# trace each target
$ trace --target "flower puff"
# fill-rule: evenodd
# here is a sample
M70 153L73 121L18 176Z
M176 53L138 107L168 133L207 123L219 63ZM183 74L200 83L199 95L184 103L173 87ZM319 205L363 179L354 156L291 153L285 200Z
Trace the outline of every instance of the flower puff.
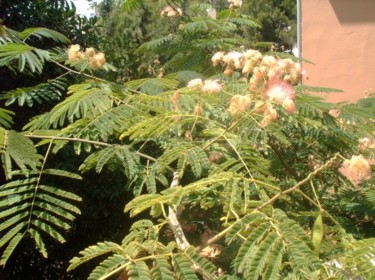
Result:
M354 156L349 160L345 160L342 166L343 167L342 172L347 178L355 184L359 184L363 181L368 180L371 178L371 167L369 163L362 155L357 155L359 156Z
M275 79L269 81L267 88L265 92L265 97L271 101L274 101L282 104L286 99L294 100L295 95L295 91L294 89L288 82L277 79Z
M101 68L103 67L106 62L105 55L103 52L100 52L96 54L92 57L89 57L89 66L94 69Z
M203 85L202 79L197 78L197 79L190 80L187 85L187 87L192 88L204 86Z
M216 52L211 59L212 62L214 67L218 65L221 60L222 60L224 56L224 52L222 51L218 51L220 52Z
M240 95L235 95L231 98L229 107L227 110L230 115L233 116L237 115L240 112L244 112L249 109L249 108L251 104L251 99L249 95L244 96Z
M71 60L79 60L83 58L84 56L82 52L80 52L80 45L76 44L77 45L71 45L69 49L68 50L68 59Z
M243 55L242 53L234 51L228 53L224 56L223 57L223 61L229 65L233 66L237 69L239 69L243 68L244 64L243 60L241 59Z
M163 9L160 14L161 17L172 17L183 16L183 13L181 9L179 8L175 9L170 6L171 5L166 5Z
M220 80L206 80L204 83L203 87L201 89L202 92L205 93L218 93L220 92L222 88L222 84L218 81Z
M93 57L96 53L94 48L90 47L91 48L86 48L85 52L85 56L88 58Z
M284 100L282 104L283 108L290 114L291 114L295 113L296 109L295 104L293 100L289 98L288 98Z
M229 8L238 8L242 7L243 2L241 1L243 0L228 0L229 5L230 4Z

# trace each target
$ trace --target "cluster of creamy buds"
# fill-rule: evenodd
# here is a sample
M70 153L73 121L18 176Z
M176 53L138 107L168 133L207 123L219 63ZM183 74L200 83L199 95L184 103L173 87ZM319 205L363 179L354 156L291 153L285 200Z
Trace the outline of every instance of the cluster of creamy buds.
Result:
M250 49L243 52L232 51L227 53L221 51L214 54L211 60L212 60L213 66L217 66L221 63L226 65L226 68L224 72L225 75L230 76L237 70L242 71L243 74L248 75L252 75L249 86L252 91L262 91L268 80L277 78L285 81L293 85L298 84L302 79L303 73L301 64L289 59L283 59L268 55L263 56L259 51Z
M223 84L218 80L209 80L209 79L204 81L201 79L194 79L190 81L189 81L187 85L187 87L191 88L195 88L200 89L201 92L204 93L214 94L218 93L222 90Z
M357 185L358 184L362 182L371 178L371 168L370 164L367 159L365 159L362 155L358 155L358 156L353 155L350 160L345 160L342 166L343 167L342 172L351 182Z
M182 17L183 15L182 9L178 8L175 9L170 6L171 5L166 5L162 10L160 14L161 17L175 17L179 16Z
M239 113L247 111L250 107L251 103L251 99L249 95L235 95L231 98L229 107L227 110L230 115L233 116L237 115Z
M234 8L238 8L242 7L242 0L228 0L229 5L230 3L229 7L230 9Z
M69 49L68 50L68 59L74 61L78 61L84 59L88 59L89 65L90 68L95 69L102 68L106 62L105 55L102 51L97 53L94 48L86 48L85 52L82 52L81 49L80 45L76 44L78 45L71 45Z
M293 114L296 109L294 101L295 97L295 90L293 86L297 84L301 81L303 74L302 68L300 63L295 62L290 59L283 59L268 55L263 56L259 51L250 49L243 52L232 51L227 53L222 51L215 53L211 59L214 67L221 64L226 66L224 74L231 77L234 71L238 71L247 76L251 75L249 82L249 90L255 93L260 93L262 99L266 101L264 105L256 110L262 113L264 117L260 124L263 127L267 126L271 121L278 118L278 114L273 104L281 104L287 113ZM235 95L230 101L230 105L228 109L229 114L233 116L240 112L246 111L250 106L250 97Z

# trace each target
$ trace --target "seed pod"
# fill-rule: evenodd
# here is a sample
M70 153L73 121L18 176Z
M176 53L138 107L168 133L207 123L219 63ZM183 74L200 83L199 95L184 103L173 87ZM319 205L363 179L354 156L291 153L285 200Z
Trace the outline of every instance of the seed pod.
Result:
M314 246L315 250L314 251L316 255L319 255L321 241L322 241L324 233L323 228L323 220L321 212L320 212L317 217L314 223L312 231L312 242Z

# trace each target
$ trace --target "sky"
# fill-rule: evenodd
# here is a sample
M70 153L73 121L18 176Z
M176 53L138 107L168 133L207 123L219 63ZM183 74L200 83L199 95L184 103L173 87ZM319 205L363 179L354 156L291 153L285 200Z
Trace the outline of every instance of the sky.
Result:
M93 15L94 11L90 6L89 2L86 0L71 0L74 4L76 6L77 12L78 14L83 15L89 17L92 13ZM92 2L99 3L103 0L95 0Z

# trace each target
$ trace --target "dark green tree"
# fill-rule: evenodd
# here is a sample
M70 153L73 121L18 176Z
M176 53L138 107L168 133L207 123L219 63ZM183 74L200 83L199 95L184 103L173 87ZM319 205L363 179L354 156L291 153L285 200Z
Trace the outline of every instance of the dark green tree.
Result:
M245 31L246 36L257 42L267 42L276 43L280 51L282 46L286 50L291 50L296 43L296 0L248 0L250 1L245 1L243 6L244 12L252 16L259 21L262 27L261 29L253 30L249 29Z

